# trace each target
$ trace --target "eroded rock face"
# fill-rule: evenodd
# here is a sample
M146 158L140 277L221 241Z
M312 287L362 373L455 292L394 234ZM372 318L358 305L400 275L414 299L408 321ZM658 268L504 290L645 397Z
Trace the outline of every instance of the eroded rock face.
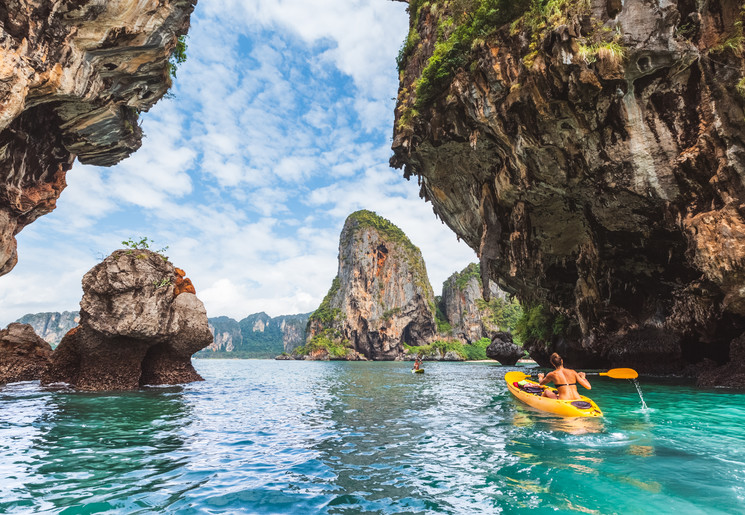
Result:
M11 323L6 329L0 330L0 384L10 383L14 382L39 380L42 373L49 364L52 349L50 345L36 334L31 326L27 324Z
M144 250L121 250L115 252L88 272L83 279L84 296L81 302L80 325L67 333L53 355L51 365L42 378L44 384L64 382L81 389L96 390L119 390L134 389L147 384L172 384L202 380L191 364L191 355L212 343L205 307L194 294L186 292L174 297L174 286L177 275L172 264L157 253Z
M471 264L463 270L450 276L443 285L440 307L452 329L448 337L454 337L467 343L472 343L483 338L491 338L501 329L491 319L491 312L483 297L479 266L475 264ZM490 299L499 298L506 301L508 296L497 287L495 283L490 282Z
M422 197L432 202L435 213L480 255L482 273L527 304L541 304L569 321L565 332L551 343L573 366L634 366L647 371L674 371L707 358L721 364L729 360L730 341L745 331L745 186L745 101L736 86L745 74L744 60L722 43L741 36L741 3L728 1L613 2L596 0L569 4L569 10L542 25L516 16L491 36L469 45L464 62L427 102L417 102L415 81L421 78L438 36L447 37L449 29L437 31L451 13L441 2L411 3L414 41L402 71L391 164L419 177Z
M65 175L76 157L83 163L104 166L116 164L140 147L142 134L138 124L138 113L147 110L165 94L171 84L168 60L176 46L178 36L186 33L196 0L164 0L81 1L53 0L38 2L7 0L0 5L0 275L9 272L17 261L15 235L25 226L55 208L57 198L65 187Z
M369 359L390 360L402 357L404 344L421 345L429 343L435 337L434 310L434 295L428 280L425 266L420 252L397 226L369 211L359 211L350 215L346 221L340 237L338 275L322 304L310 317L307 342L311 343L315 337L322 337L350 348L354 353L347 352L346 360L358 353Z

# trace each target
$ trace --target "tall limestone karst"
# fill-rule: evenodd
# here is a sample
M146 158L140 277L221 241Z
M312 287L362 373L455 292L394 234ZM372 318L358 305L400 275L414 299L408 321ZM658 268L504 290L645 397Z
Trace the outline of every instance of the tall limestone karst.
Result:
M482 295L482 288L480 272L480 266L473 262L460 272L453 273L443 284L442 294L438 304L438 313L444 317L443 321L438 320L438 327L445 337L453 337L467 343L472 343L483 338L492 338L498 331L510 331L508 318L509 314L503 313L508 310L519 313L519 305L510 301L507 294L499 289L494 282L489 282L490 302L485 301Z
M745 44L743 3L730 0L649 2L642 0L553 0L546 2L514 2L507 0L409 1L410 31L399 58L400 86L395 120L392 165L404 168L404 176L418 175L422 197L432 202L435 213L479 254L482 273L532 307L543 306L545 320L560 316L570 320L562 334L552 336L547 342L576 366L632 366L651 371L679 371L693 364L725 364L737 354L729 344L745 331L745 182Z
M435 337L434 308L434 296L420 251L401 230L389 221L370 211L362 210L351 214L347 219L340 236L338 273L321 305L310 317L306 345L301 349L308 354L318 357L352 358L359 355L376 360L390 360L402 357L405 345L428 344Z
M181 45L179 37L186 34L196 0L121 0L115 1L81 0L49 0L41 1L7 0L0 3L0 275L8 273L17 263L15 235L25 226L54 209L58 198L66 185L65 176L76 158L82 163L110 167L141 147L142 132L138 124L138 114L151 108L167 91L171 84L169 60Z

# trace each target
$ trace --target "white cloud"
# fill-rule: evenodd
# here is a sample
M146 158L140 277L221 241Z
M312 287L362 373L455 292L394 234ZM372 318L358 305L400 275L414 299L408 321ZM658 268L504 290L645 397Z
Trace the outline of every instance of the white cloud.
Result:
M85 272L129 237L150 236L158 246L169 245L168 255L193 281L211 316L227 315L238 319L261 310L273 316L316 309L336 274L339 233L346 217L356 209L371 209L394 222L421 248L436 293L445 278L475 259L475 255L435 218L430 206L418 198L418 187L387 166L397 80L394 58L408 29L405 4L382 0L352 1L259 0L255 2L200 0L193 17L186 62L179 68L172 99L164 99L142 117L146 135L141 150L117 166L107 169L74 165L56 210L25 229L19 236L20 263L11 274L0 278L0 324L6 324L28 312L76 309L81 296L80 281Z

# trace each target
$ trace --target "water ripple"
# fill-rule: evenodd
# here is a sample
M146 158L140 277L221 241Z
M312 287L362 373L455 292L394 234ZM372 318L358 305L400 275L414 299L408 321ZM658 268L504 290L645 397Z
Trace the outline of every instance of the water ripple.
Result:
M684 385L643 384L644 396L651 409L640 414L638 394L627 382L595 379L592 395L607 415L602 419L560 419L519 404L501 384L505 368L490 364L428 364L426 375L412 375L406 363L336 363L202 360L194 364L207 381L179 387L155 388L120 394L41 390L37 383L18 383L0 388L0 512L9 513L497 513L519 513L533 510L598 513L650 512L737 513L745 495L745 439L740 422L745 414L741 395L698 391Z

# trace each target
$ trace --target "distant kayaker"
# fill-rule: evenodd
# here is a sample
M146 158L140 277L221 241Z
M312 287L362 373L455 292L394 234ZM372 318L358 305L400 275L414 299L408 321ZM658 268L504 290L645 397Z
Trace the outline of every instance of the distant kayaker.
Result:
M571 369L564 368L562 359L557 353L553 353L549 360L556 369L544 376L543 372L538 374L539 383L542 385L553 382L558 392L558 396L549 388L544 389L542 396L556 399L567 400L578 400L581 398L577 390L576 384L578 383L587 389L591 389L591 385L585 376L585 372L577 372Z
M415 370L419 370L422 363L420 356L417 356L415 360L414 367L413 369Z

